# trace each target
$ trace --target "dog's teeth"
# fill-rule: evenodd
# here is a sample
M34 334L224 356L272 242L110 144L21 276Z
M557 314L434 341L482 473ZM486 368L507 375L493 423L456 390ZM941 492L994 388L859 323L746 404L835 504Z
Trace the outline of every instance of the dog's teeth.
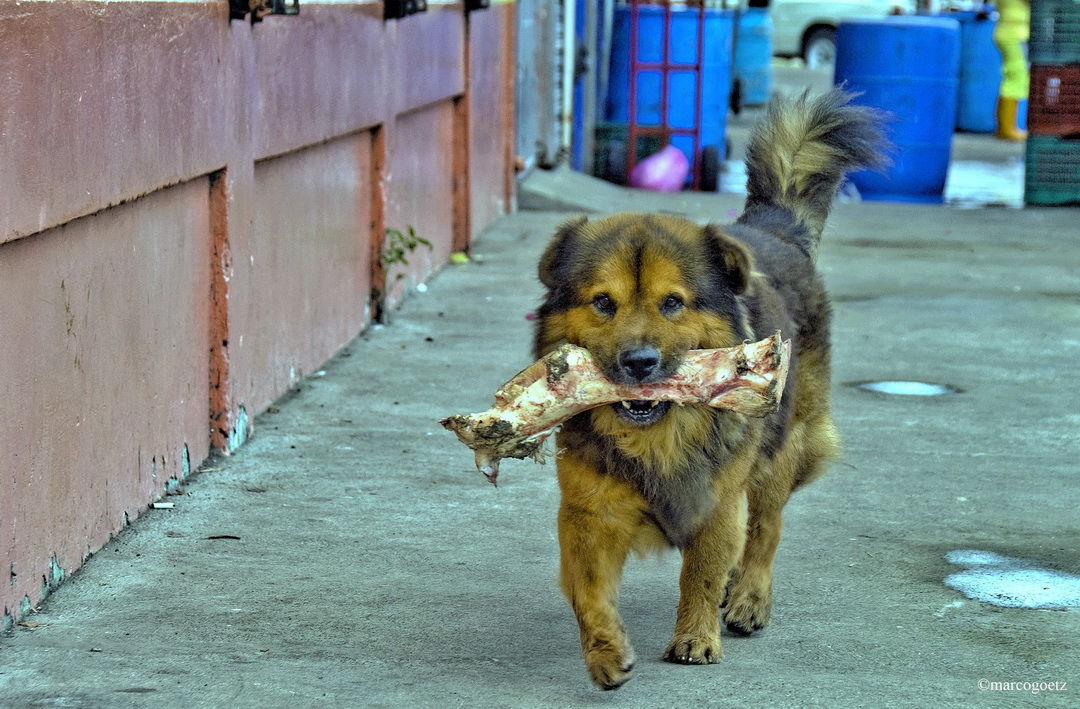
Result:
M641 409L650 410L654 409L660 402L658 401L637 401L639 400L629 401L626 400L619 402L622 406L622 407L628 410L636 410L640 411Z

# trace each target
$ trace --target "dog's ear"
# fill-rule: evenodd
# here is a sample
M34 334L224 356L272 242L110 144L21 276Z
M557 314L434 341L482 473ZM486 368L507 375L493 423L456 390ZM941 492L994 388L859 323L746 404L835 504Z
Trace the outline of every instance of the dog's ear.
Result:
M564 222L556 231L545 250L539 262L539 279L544 286L550 289L558 282L557 275L559 271L567 266L572 258L574 250L574 244L578 230L588 222L587 217L579 216Z
M753 268L753 261L751 253L745 245L728 235L713 225L703 226L703 235L709 261L727 286L737 295L745 292L749 284L750 275Z

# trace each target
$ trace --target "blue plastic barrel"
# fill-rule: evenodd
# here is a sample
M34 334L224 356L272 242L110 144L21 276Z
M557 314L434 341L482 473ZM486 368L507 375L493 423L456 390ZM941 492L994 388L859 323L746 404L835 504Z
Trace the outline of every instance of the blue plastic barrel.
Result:
M772 85L772 46L773 22L767 8L747 8L740 13L736 38L734 60L735 74L740 83L743 105L760 105L766 103L770 97Z
M980 133L990 133L996 129L996 103L1002 75L1002 63L1000 54L992 39L996 22L992 14L974 11L952 12L949 16L960 21L961 41L957 119L956 128L961 131Z
M953 19L938 17L889 17L880 19L845 21L838 26L835 82L859 94L855 103L883 109L891 114L889 136L897 148L892 156L894 164L883 173L859 171L850 178L865 199L934 203L942 203L951 153L952 137L956 123L960 44L959 23Z
M697 61L699 10L692 8L672 8L668 38L669 62L687 66L685 71L678 68L669 73L667 122L672 128L693 129L698 123L694 114L697 81L702 81L702 107L699 131L699 147L716 146L722 160L725 154L725 136L731 78L733 12L723 10L705 10L703 60L700 74L692 67ZM629 124L630 48L630 6L617 5L614 16L608 94L603 114L606 121ZM639 6L637 58L639 62L660 63L663 59L663 8L658 6ZM639 126L658 126L661 122L661 73L656 70L640 70L637 77L636 122ZM670 142L681 150L694 165L693 140L688 136L674 135ZM639 160L648 156L638 155Z

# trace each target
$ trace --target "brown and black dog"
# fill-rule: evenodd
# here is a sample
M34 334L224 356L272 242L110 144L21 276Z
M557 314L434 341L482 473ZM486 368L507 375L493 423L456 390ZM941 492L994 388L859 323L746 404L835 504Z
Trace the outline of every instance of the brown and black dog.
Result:
M698 405L673 406L670 402L633 401L594 409L568 420L558 434L560 582L579 623L583 658L593 681L604 690L617 688L629 679L634 657L617 609L622 570L629 552L676 546L683 556L675 630L664 656L667 661L690 664L716 663L721 659L720 610L730 631L746 635L767 625L772 605L772 563L781 533L781 510L794 490L816 478L840 449L830 413L830 304L814 264L819 238L836 191L847 170L881 164L879 119L871 109L849 105L850 96L837 89L817 97L773 101L747 147L748 194L743 215L732 225L704 227L674 216L625 213L591 221L580 217L559 227L541 259L538 276L548 291L536 318L535 353L538 357L567 342L588 348L609 378L622 384L660 381L674 372L689 349L730 347L777 332L793 342L792 364L780 410L762 420Z

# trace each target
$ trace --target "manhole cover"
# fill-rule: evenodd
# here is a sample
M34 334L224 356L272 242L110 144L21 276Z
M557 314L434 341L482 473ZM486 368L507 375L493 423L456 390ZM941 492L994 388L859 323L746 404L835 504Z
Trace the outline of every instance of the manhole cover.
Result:
M913 381L874 381L856 384L861 389L878 393L903 396L935 396L959 393L960 389L947 385Z

